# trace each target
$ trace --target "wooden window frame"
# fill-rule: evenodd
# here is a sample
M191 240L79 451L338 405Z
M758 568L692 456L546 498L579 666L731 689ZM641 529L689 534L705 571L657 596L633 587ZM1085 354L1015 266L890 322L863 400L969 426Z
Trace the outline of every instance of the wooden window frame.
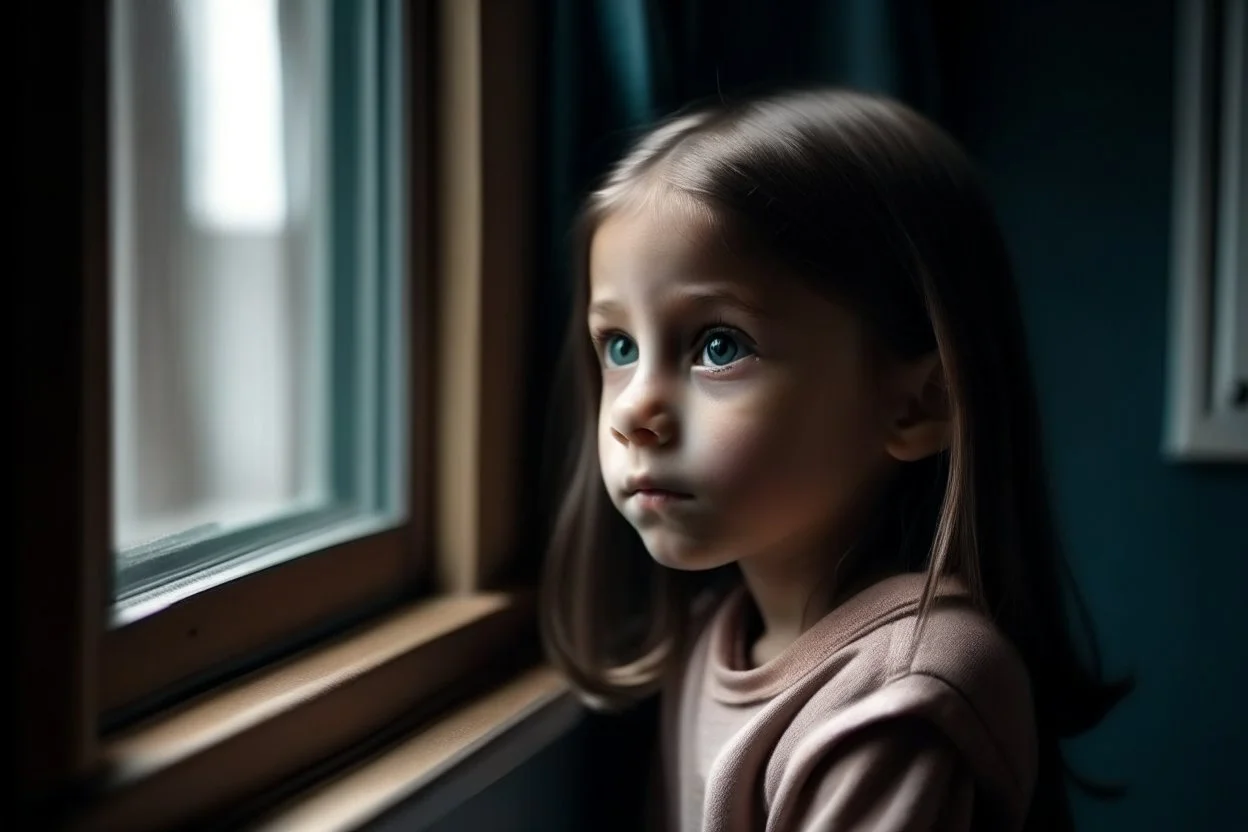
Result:
M106 575L110 573L107 151L108 3L79 0L26 17L25 68L41 82L25 89L23 128L47 128L29 136L27 173L31 204L19 303L19 543L17 559L19 791L25 815L41 819L70 805L69 821L81 828L161 828L265 804L271 794L346 764L379 737L424 721L448 703L483 688L491 665L506 670L536 657L533 597L525 588L496 591L517 548L522 355L528 259L533 57L529 3L482 0L406 0L410 138L431 137L409 143L409 212L415 244L409 246L411 346L411 503L406 526L317 552L202 592L127 626L110 630ZM145 719L105 734L106 718L139 707ZM48 72L49 54L64 59Z
M426 138L431 132L431 34L427 3L408 3L404 42L409 145L404 158L409 190L409 239L406 284L408 335L409 481L405 519L397 526L322 549L202 591L148 616L103 630L98 687L99 707L105 714L143 713L241 669L254 667L353 621L419 596L432 545L429 524L431 409L434 386L431 292L430 163ZM109 391L110 317L107 266L102 262L91 264L89 302L84 309L92 339L86 375L92 381L85 404L94 448L107 449L111 438ZM92 218L88 233L100 237L94 250L108 252L107 156L96 150L89 170ZM92 487L85 496L90 511L107 524L111 506L109 452L90 453L85 462ZM111 524L103 539L90 539L97 575L111 572ZM89 126L91 148L108 147L107 117ZM96 84L110 77L105 42L91 47L97 58ZM92 91L92 96L107 99L106 89ZM110 21L106 17L100 31L108 33ZM277 597L284 603L265 603Z

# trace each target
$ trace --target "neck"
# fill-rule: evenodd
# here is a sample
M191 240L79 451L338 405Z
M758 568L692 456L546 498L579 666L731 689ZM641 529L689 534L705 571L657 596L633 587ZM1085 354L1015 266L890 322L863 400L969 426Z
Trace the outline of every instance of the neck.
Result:
M851 595L893 571L896 564L881 556L882 552L868 552L863 547L874 548L861 529L855 537L829 541L793 554L778 556L774 553L738 561L745 584L761 619L762 630L750 646L751 663L756 666L767 663L791 644L807 630Z
M762 632L749 648L753 665L763 665L774 658L813 625L854 593L894 570L899 565L879 547L873 517L878 519L878 509L848 512L840 518L836 531L818 535L818 539L737 561L743 578L761 619ZM880 504L878 491L872 499L865 499L864 505ZM864 488L864 497L871 493Z
M759 613L764 636L772 639L781 637L796 638L827 611L825 603L821 603L820 597L828 597L832 593L823 587L824 579L808 571L795 568L778 569L775 564L768 564L764 570L756 564L742 562L740 566L746 587Z
M758 611L763 630L750 646L751 663L755 665L765 664L794 642L799 636L829 612L844 592L833 576L838 570L828 568L837 564L829 563L828 550L822 549L808 555L781 557L770 556L740 561L739 566L747 589Z

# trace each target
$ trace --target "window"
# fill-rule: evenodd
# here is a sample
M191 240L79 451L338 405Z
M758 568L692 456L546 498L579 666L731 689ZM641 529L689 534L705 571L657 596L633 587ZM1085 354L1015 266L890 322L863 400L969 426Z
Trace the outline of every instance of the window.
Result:
M118 623L127 623L196 592L275 563L397 525L405 519L404 297L402 136L398 133L400 44L386 35L394 4L293 3L276 0L178 0L172 3L116 2L112 19L110 135L114 600Z
M22 220L16 334L18 539L14 561L20 794L34 829L71 819L73 828L175 829L192 823L234 828L320 777L328 777L535 660L535 628L528 588L500 583L517 541L514 509L520 486L512 449L520 438L523 303L532 97L527 4L458 0L116 0L36 6L22 20Z
M408 134L409 68L427 48L404 36L404 3L390 1L306 3L289 0L115 0L109 5L107 183L111 454L111 629L106 633L101 695L109 724L118 724L415 593L427 551L423 448L428 430L429 375L420 366L432 299L413 289L431 233L409 219L412 187L423 188L424 174L408 175L409 160L426 152L427 138ZM241 607L255 620L244 631L220 624ZM309 587L287 604L267 603L295 586Z

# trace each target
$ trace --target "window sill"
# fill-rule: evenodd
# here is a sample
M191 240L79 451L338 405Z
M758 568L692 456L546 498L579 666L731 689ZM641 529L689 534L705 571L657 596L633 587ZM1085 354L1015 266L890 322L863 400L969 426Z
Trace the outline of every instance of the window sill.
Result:
M428 827L496 781L575 726L585 713L560 675L545 665L523 672L497 688L454 711L354 769L299 796L257 827L265 832L333 832L358 829L389 813L396 829L419 830Z
M320 776L422 720L482 686L481 671L508 662L530 638L533 616L532 600L523 595L481 594L425 600L397 611L319 647L187 703L103 742L104 769L86 807L73 819L72 828L86 830L132 830L163 829L235 814L247 805L264 805L269 796Z

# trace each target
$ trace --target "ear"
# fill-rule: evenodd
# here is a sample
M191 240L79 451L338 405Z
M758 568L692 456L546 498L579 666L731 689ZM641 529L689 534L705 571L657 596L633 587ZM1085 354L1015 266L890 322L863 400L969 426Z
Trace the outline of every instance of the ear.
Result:
M942 365L937 351L933 351L914 361L907 362L896 369L894 395L890 397L894 405L890 414L885 448L889 455L901 462L911 462L921 460L944 450L949 446L951 434L951 408Z

